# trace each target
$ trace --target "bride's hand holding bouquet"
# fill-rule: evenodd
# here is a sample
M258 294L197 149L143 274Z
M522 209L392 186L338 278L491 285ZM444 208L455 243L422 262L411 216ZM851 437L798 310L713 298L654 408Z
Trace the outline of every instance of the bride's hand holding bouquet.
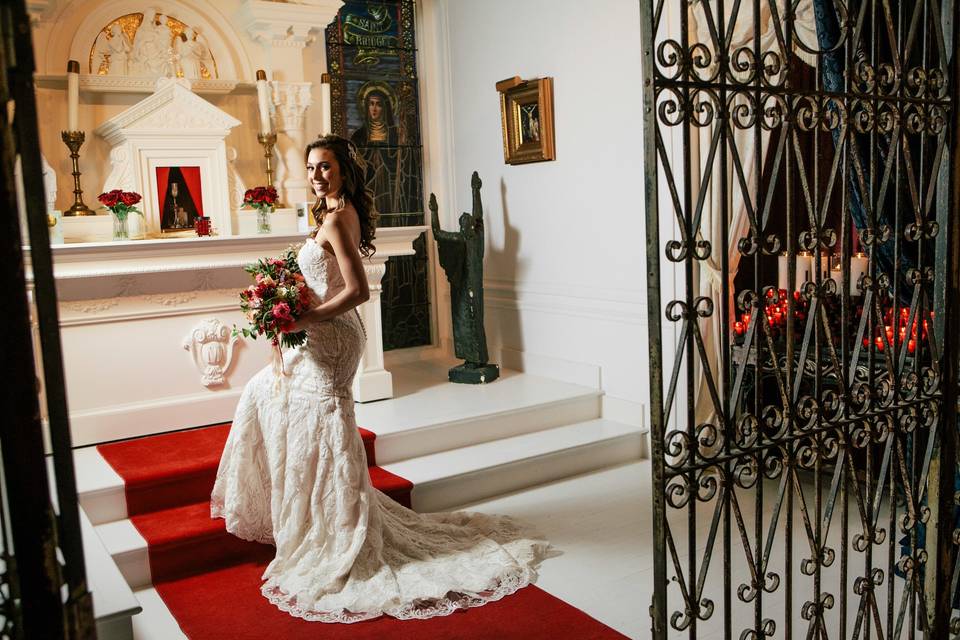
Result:
M254 277L255 283L240 292L240 306L250 325L240 329L234 328L234 334L254 339L261 335L265 336L274 346L293 347L303 344L307 338L306 332L296 322L309 310L313 294L304 280L293 248L288 248L280 257L263 259L244 268Z

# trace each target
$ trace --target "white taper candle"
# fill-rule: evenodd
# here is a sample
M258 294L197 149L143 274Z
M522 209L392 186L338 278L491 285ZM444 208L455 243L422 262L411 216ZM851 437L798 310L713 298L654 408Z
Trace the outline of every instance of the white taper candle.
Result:
M320 87L321 93L322 117L322 129L321 134L326 135L332 133L332 117L331 86L328 74L322 74Z
M264 70L257 70L256 75L257 94L259 114L259 133L266 134L273 132L270 119L269 100L269 88Z
M74 60L69 60L67 69L68 111L68 120L67 131L79 131L78 118L79 94L79 63Z

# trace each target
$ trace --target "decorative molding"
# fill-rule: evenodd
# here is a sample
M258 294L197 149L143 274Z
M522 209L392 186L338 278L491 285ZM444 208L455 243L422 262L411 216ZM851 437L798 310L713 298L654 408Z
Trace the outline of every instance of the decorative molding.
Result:
M371 290L382 291L382 279L385 274L386 268L386 261L382 262L368 262L363 265L366 276L370 285Z
M73 308L67 309L64 305L81 305L83 301L72 303L62 303L60 323L61 328L146 320L153 320L180 316L239 313L239 300L237 296L239 289L212 290L209 296L199 297L179 305L148 305L147 301L139 298L121 302L101 311L92 310L82 316Z
M192 91L190 81L182 78L176 79L162 78L153 82L156 89L153 94L105 122L95 129L95 133L112 145L126 142L125 130L146 131L153 130L170 136L170 130L198 129L207 130L213 136L225 137L231 129L242 124L239 120L219 109Z
M98 314L115 307L119 306L119 301L115 298L109 298L107 299L100 299L79 301L65 302L61 303L61 309L70 312L85 314Z
M196 292L182 292L171 294L151 294L142 296L142 299L150 303L167 307L175 307L182 306L196 299L198 295Z
M304 119L306 111L312 103L311 87L313 83L309 82L289 82L271 81L272 99L277 112L283 120L278 125L278 129L282 131L294 131L301 132L304 128Z
M226 155L228 163L228 170L227 174L228 184L228 190L231 200L231 205L239 206L243 201L245 193L247 189L246 185L236 168L236 161L238 157L238 153L235 147L228 146L226 149Z
M103 184L102 193L115 189L120 189L124 191L135 191L134 166L131 160L131 151L128 144L119 144L110 150L110 156L111 170Z
M233 358L233 347L239 338L233 335L231 330L217 319L207 319L198 324L184 340L182 345L190 354L201 375L201 383L207 387L225 384L224 375L229 368Z
M513 310L526 310L643 326L647 326L647 306L645 301L640 301L642 292L618 289L599 289L591 287L579 287L563 284L548 284L544 283L519 285L510 281L490 279L484 281L485 303L490 308Z
M146 94L153 93L156 89L157 78L125 76L115 76L85 75L81 74L80 79L80 94L123 93L131 94L142 93ZM205 80L191 80L191 91L198 94L215 94L220 95L234 93L253 93L256 86L252 83L227 79ZM34 79L38 88L53 89L66 89L66 75L49 74L51 75L36 75Z
M283 47L304 48L315 40L314 30L321 32L335 17L343 3L342 0L317 0L308 4L303 3L273 2L265 0L244 0L240 8L241 22L252 39L265 45L278 48Z

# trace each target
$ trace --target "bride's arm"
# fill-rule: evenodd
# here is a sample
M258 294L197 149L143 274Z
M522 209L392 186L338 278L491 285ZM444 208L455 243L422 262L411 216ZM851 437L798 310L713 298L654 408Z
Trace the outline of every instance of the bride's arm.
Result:
M331 319L369 300L369 288L358 247L351 237L345 216L334 214L328 214L323 225L324 236L332 247L345 284L343 289L324 303L313 308L301 317L295 325L295 330L302 330L304 324Z

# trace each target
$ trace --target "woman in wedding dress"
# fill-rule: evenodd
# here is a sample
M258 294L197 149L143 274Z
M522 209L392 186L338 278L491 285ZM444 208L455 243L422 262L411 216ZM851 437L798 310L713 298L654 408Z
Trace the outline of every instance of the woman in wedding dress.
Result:
M402 619L434 617L497 600L535 581L536 568L548 552L549 544L508 517L467 512L419 514L402 506L371 486L363 445L355 420L351 386L366 338L356 307L369 297L361 256L373 253L375 215L355 147L348 140L330 134L307 145L307 171L318 200L313 210L319 224L297 254L301 270L316 299L312 310L298 321L296 329L308 331L307 343L284 354L285 371L281 374L266 366L244 388L222 456L211 500L211 516L225 518L227 531L241 538L276 545L276 556L263 573L262 594L283 611L307 620L350 623L386 615Z

